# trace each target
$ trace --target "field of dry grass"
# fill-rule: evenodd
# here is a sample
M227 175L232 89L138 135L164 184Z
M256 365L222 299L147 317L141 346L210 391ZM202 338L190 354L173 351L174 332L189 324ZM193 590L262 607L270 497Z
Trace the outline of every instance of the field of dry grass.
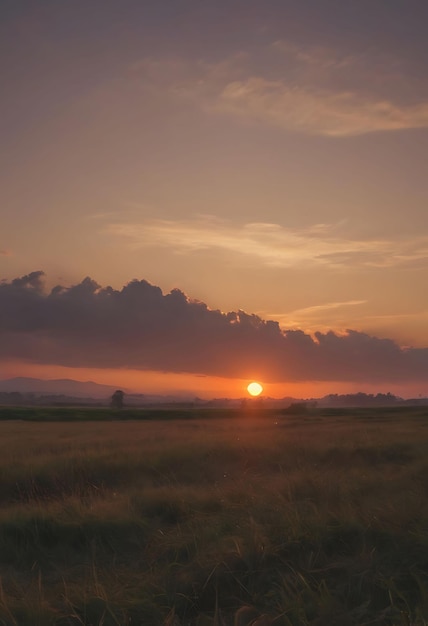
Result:
M282 416L271 411L230 417L104 421L51 421L20 421L16 419L0 421L0 625L111 626L246 626L287 625L338 626L380 624L421 626L428 623L428 411L422 408L397 410L317 411L301 416Z

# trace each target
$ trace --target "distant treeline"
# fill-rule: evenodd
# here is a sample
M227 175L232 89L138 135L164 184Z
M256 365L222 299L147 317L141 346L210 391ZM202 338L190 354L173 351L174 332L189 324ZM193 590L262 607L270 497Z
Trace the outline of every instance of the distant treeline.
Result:
M389 393L368 394L360 392L353 394L330 394L326 396L319 401L320 406L382 406L392 406L405 401L402 398Z
M428 405L428 398L421 398L405 400L388 392L389 393L368 394L359 392L354 394L330 394L326 396L318 401L318 406L323 407L363 407L384 406L407 405Z
M191 401L174 400L168 396L163 399L158 396L156 402L149 402L149 396L124 395L124 406L131 409L140 407L156 409L179 408L187 409L198 408L239 408L250 407L285 409L289 407L304 404L306 408L363 407L422 406L428 405L428 397L420 397L407 400L389 393L370 394L360 392L352 394L330 394L321 398L299 399L288 397L281 398L233 399L222 398L204 401L198 397ZM0 392L0 405L4 406L31 407L43 407L47 406L58 407L106 407L110 405L110 396L103 399L90 397L86 398L56 394L46 394L12 391L14 392Z
M44 395L30 392L24 393L14 391L12 392L0 392L0 405L13 406L94 406L107 406L109 398L104 401L99 399L91 398L83 398L71 396L67 396L62 394L46 394Z

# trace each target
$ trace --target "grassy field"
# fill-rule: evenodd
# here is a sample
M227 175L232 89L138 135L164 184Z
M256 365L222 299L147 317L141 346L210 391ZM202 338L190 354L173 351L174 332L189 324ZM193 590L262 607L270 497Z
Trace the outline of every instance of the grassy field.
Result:
M277 626L428 625L428 409L317 410L302 416L250 412L160 413L114 413L104 410L61 413L61 409L0 409L0 626L137 626Z

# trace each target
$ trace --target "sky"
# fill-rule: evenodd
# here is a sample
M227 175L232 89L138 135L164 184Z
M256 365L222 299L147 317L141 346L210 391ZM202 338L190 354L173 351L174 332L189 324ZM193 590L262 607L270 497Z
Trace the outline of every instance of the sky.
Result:
M169 0L158 2L129 0L2 0L0 7L0 71L3 84L0 113L0 378L29 374L35 377L88 379L149 393L188 392L202 397L241 396L249 380L260 380L270 395L309 397L331 393L390 391L405 396L428 395L428 181L426 159L428 148L427 4L425 0Z

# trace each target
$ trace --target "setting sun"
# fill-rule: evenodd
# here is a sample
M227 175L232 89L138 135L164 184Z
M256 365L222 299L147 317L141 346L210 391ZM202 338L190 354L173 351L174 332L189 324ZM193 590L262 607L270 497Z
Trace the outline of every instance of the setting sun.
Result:
M258 396L262 393L263 389L262 385L260 383L256 382L251 382L247 387L247 389L248 393L252 396Z

